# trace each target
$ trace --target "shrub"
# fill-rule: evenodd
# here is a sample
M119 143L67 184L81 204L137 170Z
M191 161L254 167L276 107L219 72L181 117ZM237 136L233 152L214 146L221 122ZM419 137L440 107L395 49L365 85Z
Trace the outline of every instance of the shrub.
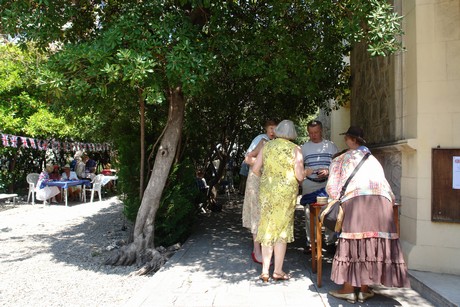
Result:
M155 224L155 246L169 246L179 242L184 242L189 235L195 218L195 201L199 193L195 179L195 171L193 166L188 159L183 162L175 165L168 179L159 208L157 212Z

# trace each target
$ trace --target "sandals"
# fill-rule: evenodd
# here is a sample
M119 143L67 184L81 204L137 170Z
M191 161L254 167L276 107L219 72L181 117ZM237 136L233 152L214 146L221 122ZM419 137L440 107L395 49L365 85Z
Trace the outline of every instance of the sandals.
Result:
M260 279L265 283L267 283L269 279L269 274L262 274L259 276L259 280Z
M290 279L292 277L288 274L283 272L281 273L276 273L274 272L272 276L273 280L278 281L286 281Z

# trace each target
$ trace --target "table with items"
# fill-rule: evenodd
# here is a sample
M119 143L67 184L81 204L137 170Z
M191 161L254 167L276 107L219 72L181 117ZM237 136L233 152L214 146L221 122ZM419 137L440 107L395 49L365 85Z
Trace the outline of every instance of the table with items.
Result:
M101 182L102 186L104 186L108 183L113 180L114 181L116 181L118 178L118 176L114 175L104 175L104 177L103 177Z
M83 193L85 193L85 191L86 187L90 187L92 183L88 180L61 180L57 181L55 180L51 180L44 183L47 186L56 186L63 189L64 190L65 206L68 206L68 200L67 198L68 194L67 189L72 186L76 186L81 185L83 188Z

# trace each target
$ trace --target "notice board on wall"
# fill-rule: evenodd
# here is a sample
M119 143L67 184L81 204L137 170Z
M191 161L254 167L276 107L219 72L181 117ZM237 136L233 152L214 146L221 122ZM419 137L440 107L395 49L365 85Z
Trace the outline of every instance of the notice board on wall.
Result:
M460 178L460 149L455 149L433 148L432 151L432 221L460 223L460 189L458 185Z

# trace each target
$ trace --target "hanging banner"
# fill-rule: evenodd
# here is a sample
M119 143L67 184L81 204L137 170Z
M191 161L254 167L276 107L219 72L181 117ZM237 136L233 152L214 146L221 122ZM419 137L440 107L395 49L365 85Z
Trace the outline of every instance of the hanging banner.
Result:
M2 134L2 142L3 146L8 147L9 147L8 136L7 134Z
M50 148L50 149L58 151L73 152L81 150L84 151L92 151L97 152L110 150L110 145L106 143L101 144L93 143L69 142L65 141L63 142L54 139L50 140L44 140L27 137L11 135L0 132L1 136L1 146L6 147L20 148L18 147L35 149L45 151Z
M27 141L27 138L23 137L21 137L22 142L22 146L25 148L29 148Z
M18 147L17 141L18 137L13 135L11 135L9 136L11 143L11 147L16 147L14 148Z
M29 138L30 147L34 149L38 148L36 146L36 144L35 139L31 138Z

